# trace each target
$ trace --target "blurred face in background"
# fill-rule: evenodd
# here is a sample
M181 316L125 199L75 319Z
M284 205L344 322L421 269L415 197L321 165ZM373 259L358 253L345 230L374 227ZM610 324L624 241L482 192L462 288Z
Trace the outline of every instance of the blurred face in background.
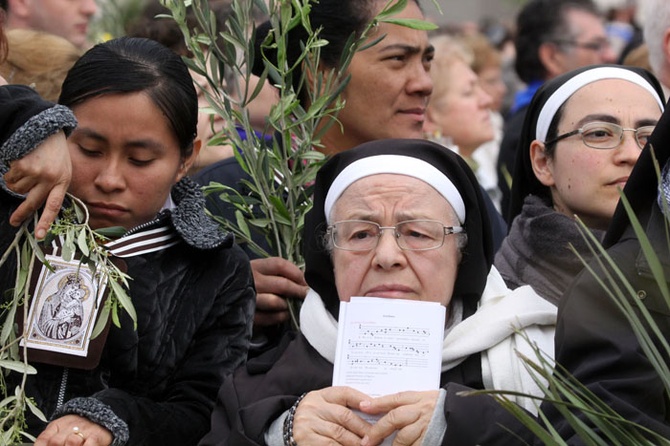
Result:
M466 62L462 60L454 60L450 65L446 79L447 87L440 96L433 95L429 106L426 132L431 133L440 132L442 136L450 138L463 156L469 157L475 149L485 142L492 140L494 136L494 132L490 117L490 109L492 105L492 99L481 86L478 77Z
M196 161L188 174L193 174L204 167L216 162L234 155L233 147L228 142L222 133L227 127L225 120L211 107L207 96L215 94L206 77L191 70L191 75L194 81L198 98L199 113L197 131L197 139L202 142L202 148ZM257 96L245 106L249 114L249 120L254 129L259 132L264 132L268 116L272 106L278 102L278 91L267 81ZM255 91L259 78L252 75L248 84L249 96ZM245 88L243 81L239 89ZM244 95L244 90L239 93Z
M496 111L500 111L502 107L504 98L507 92L507 87L503 80L501 67L498 65L493 65L482 68L478 75L481 88L488 94L491 99L491 110Z
M98 8L95 0L31 0L15 1L9 0L9 11L7 27L29 28L46 32L60 36L68 40L78 47L84 49L87 45L87 38L89 25Z
M571 9L566 12L566 19L570 30L569 34L555 43L558 49L551 71L552 77L584 66L616 62L616 55L610 46L608 37L602 19L596 15L589 12L577 9Z

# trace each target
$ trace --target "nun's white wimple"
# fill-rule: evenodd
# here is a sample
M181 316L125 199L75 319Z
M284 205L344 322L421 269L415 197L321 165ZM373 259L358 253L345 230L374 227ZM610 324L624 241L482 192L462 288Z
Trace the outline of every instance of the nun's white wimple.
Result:
M571 95L584 86L593 82L605 79L619 79L631 82L647 90L656 100L662 112L665 106L656 91L650 83L638 74L626 69L614 67L598 67L581 73L570 79L553 93L542 108L539 115L536 127L536 139L540 141L545 141L550 124L559 108L564 104Z
M336 201L348 186L360 179L369 176L379 174L400 174L416 178L425 182L437 190L450 204L454 210L461 224L465 221L466 214L465 207L462 197L453 183L446 175L430 164L420 159L408 156L398 155L378 155L360 159L347 166L335 179L329 189L325 201L324 210L327 222L330 223L330 213Z

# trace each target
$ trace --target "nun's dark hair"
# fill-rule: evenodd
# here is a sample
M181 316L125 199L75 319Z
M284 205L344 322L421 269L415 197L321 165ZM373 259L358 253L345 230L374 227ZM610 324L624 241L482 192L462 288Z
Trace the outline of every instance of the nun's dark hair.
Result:
M327 68L335 68L339 66L346 45L351 36L360 37L366 26L373 18L378 5L383 5L385 0L321 0L310 4L309 18L312 29L320 29L319 38L326 40L328 44L320 48L320 64ZM255 50L255 58L253 68L254 74L261 75L264 69L264 62L261 54L276 66L277 60L276 50L265 48L261 51L261 45L271 30L271 23L267 20L256 29ZM303 48L309 36L306 30L302 26L298 26L289 32L287 46L287 61L289 66L293 66L302 54ZM293 76L293 87L303 102L307 99L304 92L299 92L300 74ZM419 0L410 0L419 6Z
M182 157L188 157L193 152L193 143L197 131L198 109L197 96L193 82L187 67L180 56L164 46L150 39L122 37L95 46L86 52L75 64L69 72L63 84L59 103L71 108L89 99L108 94L145 93L167 118L178 140Z

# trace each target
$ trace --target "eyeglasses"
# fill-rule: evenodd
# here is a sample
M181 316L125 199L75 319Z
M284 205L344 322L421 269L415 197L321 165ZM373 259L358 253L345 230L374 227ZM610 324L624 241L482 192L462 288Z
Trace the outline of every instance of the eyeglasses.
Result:
M610 43L606 40L601 40L590 42L578 42L574 40L564 40L558 39L553 41L555 43L559 45L566 45L589 50L601 53L605 51L610 48Z
M384 227L373 222L361 220L346 220L333 223L327 229L327 233L331 238L333 244L336 248L351 251L369 251L375 249L384 230L388 229L393 230L397 244L402 250L421 251L436 249L442 246L446 235L465 232L462 226L445 226L441 222L432 220L411 220L398 223L394 226Z
M545 142L545 145L551 145L561 140L580 133L583 142L586 146L597 149L613 149L619 146L623 139L623 135L624 131L630 131L634 133L636 142L639 148L643 149L647 142L649 137L655 129L655 125L642 126L637 129L625 128L617 124L605 122L591 122L578 129L558 136L552 140Z

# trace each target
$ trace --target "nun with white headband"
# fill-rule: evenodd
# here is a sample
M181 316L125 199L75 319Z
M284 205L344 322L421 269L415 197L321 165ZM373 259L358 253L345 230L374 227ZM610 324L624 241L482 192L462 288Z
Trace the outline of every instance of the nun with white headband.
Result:
M551 355L556 308L537 295L529 286L510 292L495 269L491 269L493 255L491 231L482 193L474 174L462 158L439 145L425 140L398 139L369 142L334 156L320 169L315 183L314 204L305 222L305 244L306 280L311 287L300 313L301 332L288 335L276 349L251 360L222 385L212 419L212 429L200 445L252 445L379 444L392 434L402 444L464 444L470 433L513 441L504 431L493 429L498 419L486 419L488 412L477 413L485 397L462 397L458 391L472 389L503 389L539 395L538 390L514 352L519 349L531 354L520 334L524 333ZM446 308L445 336L443 342L440 389L408 392L375 398L346 386L332 387L340 301L348 301L354 296L439 302ZM357 410L383 416L375 425L364 421ZM525 407L533 408L527 399Z
M534 96L525 119L513 179L508 221L512 221L508 235L496 255L494 263L510 289L529 284L539 294L556 306L566 288L583 267L583 263L570 248L571 244L587 260L591 256L574 218L578 217L600 240L609 224L619 199L619 190L623 188L647 140L663 112L665 101L662 89L656 78L644 69L611 65L597 65L572 71L545 83Z

